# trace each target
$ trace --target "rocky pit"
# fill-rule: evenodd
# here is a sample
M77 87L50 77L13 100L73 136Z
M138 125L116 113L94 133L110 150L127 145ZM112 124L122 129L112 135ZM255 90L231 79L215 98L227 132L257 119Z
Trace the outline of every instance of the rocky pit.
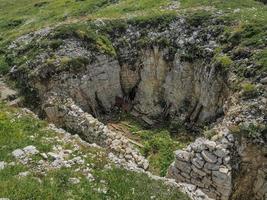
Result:
M111 56L103 52L96 52L90 49L87 42L73 35L64 37L60 46L52 53L47 50L39 53L32 62L25 66L15 66L12 70L11 75L21 82L23 89L35 97L38 104L38 111L44 115L49 121L73 133L77 133L85 140L91 143L96 143L109 149L111 159L131 169L141 168L147 171L149 163L126 137L110 130L99 120L118 109L122 109L141 119L151 126L163 121L169 120L182 122L192 128L197 125L210 124L215 122L214 129L218 131L218 138L213 141L202 138L198 139L184 150L177 151L174 163L170 166L167 177L175 179L178 183L182 182L191 184L191 192L199 188L212 199L226 200L235 194L237 200L240 195L235 181L242 182L243 178L236 174L242 165L242 150L238 150L241 144L230 132L225 124L230 123L227 117L229 98L233 93L229 90L230 76L220 65L212 60L219 38L222 34L222 22L213 20L197 26L192 26L182 17L171 22L165 27L150 27L149 31L137 25L129 25L123 33L117 32L112 38L112 43L116 51L117 56ZM36 43L53 36L53 29L45 29L30 35L23 36L13 43L10 48L14 55L21 55L20 49L30 43ZM247 196L255 195L255 199L266 199L266 161L262 165L257 167L259 176L257 188L251 191ZM145 35L153 40L164 38L171 42L171 47L153 43L145 47L141 47L136 43ZM193 199L206 199L205 194L196 196L192 196ZM83 64L78 67L71 61L77 61ZM249 166L253 169L254 165Z

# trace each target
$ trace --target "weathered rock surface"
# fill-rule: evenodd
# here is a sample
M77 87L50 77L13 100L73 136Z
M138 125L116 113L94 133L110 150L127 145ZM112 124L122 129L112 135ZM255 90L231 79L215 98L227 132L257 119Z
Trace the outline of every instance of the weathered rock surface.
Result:
M36 91L36 95L41 102L53 93L68 98L72 98L76 105L96 117L111 111L115 105L128 110L132 108L148 118L164 118L168 116L177 117L190 122L199 122L208 121L215 118L223 112L222 108L227 96L228 90L226 86L228 76L210 62L209 56L216 47L216 38L220 32L220 24L214 20L209 23L218 26L218 30L209 30L205 27L190 27L183 17L175 20L162 29L152 27L148 30L135 25L130 25L125 29L125 33L115 34L111 39L117 56L113 57L102 52L91 51L80 38L71 37L62 39L62 44L53 53L53 59L48 51L40 52L31 63L27 72L18 66L13 68L11 74L25 83L32 91ZM26 44L33 42L37 43L48 37L53 37L53 30L48 29L24 36L15 41L10 48L14 56ZM154 45L148 48L138 46L138 41L142 40L145 35L155 42L164 38L172 44L173 48ZM193 54L188 56L193 56L200 52L192 52L195 44L204 51L194 61L187 61L184 57L188 54ZM67 61L83 59L83 66L68 66ZM210 36L208 41L206 33ZM24 76L21 79L16 76Z

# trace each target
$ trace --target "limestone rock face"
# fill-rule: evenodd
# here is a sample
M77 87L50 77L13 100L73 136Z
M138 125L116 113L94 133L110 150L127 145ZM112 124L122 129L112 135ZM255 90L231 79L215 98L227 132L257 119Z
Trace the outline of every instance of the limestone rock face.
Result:
M179 54L176 54L174 61L169 63L164 60L163 51L160 51L156 46L154 49L145 51L143 55L143 65L140 71L140 81L138 85L136 97L134 101L136 105L134 108L138 111L149 116L157 117L165 113L175 114L179 110L185 109L186 112L190 121L198 121L200 122L211 119L221 112L223 104L226 98L226 91L224 78L213 68L203 66L203 63L195 63L181 62L180 59ZM184 107L187 102L189 104L187 108Z
M124 93L127 97L134 98L135 96L135 94L131 97L131 92L135 92L134 90L138 85L140 81L141 78L139 74L139 68L132 68L127 65L128 64L123 64L121 67L120 75L121 85L122 89Z
M189 102L191 115L188 116L191 121L204 121L209 119L213 117L220 112L224 101L226 92L225 87L225 83L222 77L216 72L215 68L211 68L203 66L203 63L196 62L195 64L185 62L181 62L178 54L177 54L173 64L173 68L168 72L164 86L165 90L165 94L168 104L171 105L171 111L174 112L184 106L184 104Z
M52 94L63 96L73 99L80 108L96 117L110 112L115 106L124 107L126 103L127 110L133 109L149 121L154 118L163 118L167 117L176 118L194 123L208 121L215 118L223 112L222 108L227 96L227 74L222 74L222 69L218 69L211 61L216 44L216 39L221 31L214 32L203 25L197 28L189 26L184 18L177 18L165 27L155 26L147 28L131 25L127 26L123 33L117 34L116 30L113 35L109 37L115 52L117 56L112 56L102 51L90 48L90 44L78 37L72 36L62 39L62 44L51 52L47 50L40 52L27 67L14 66L11 73L17 80L21 80L30 91L35 91L41 105ZM20 50L27 44L33 42L37 43L46 38L53 37L53 29L47 29L19 38L9 47L13 55L18 55ZM143 41L144 37L148 37L151 43L140 46L137 41ZM172 45L165 46L158 43L162 38ZM211 24L220 27L217 21L212 19ZM202 53L196 56L200 51L194 52L195 47L199 48ZM184 58L186 56L194 58L189 60Z
M136 110L140 111L140 112L150 116L157 116L163 112L163 108L160 104L164 99L163 95L164 95L163 91L164 91L162 86L165 81L166 75L169 70L168 64L163 58L163 54L157 47L152 50L148 50L144 51L142 58L143 62L143 66L140 72L140 82L138 86L136 97L135 101L137 105L135 106Z
M112 59L104 55L96 57L94 64L87 65L82 73L76 73L70 72L66 70L59 76L53 77L50 81L47 86L40 85L40 82L35 85L38 88L39 94L45 98L51 94L47 93L54 93L64 95L73 99L80 106L85 110L89 112L95 116L99 116L99 113L104 112L108 112L115 105L115 101L116 97L123 97L122 93L120 81L120 67L117 60ZM83 52L81 46L79 51ZM73 52L72 56L75 54Z

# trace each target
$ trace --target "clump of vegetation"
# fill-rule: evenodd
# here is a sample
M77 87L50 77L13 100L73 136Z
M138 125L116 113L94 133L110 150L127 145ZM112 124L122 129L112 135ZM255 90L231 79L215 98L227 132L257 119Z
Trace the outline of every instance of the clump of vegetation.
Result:
M53 37L57 40L63 39L71 37L75 37L85 42L88 47L93 50L102 52L107 54L111 56L116 56L116 52L112 44L112 43L107 36L105 32L97 31L96 27L91 23L87 24L83 24L67 25L63 25L61 26L56 29L54 35L53 33Z
M149 159L150 165L150 170L153 172L162 176L165 176L168 168L173 161L174 159L174 154L173 152L178 149L185 147L185 144L178 141L172 140L174 139L170 136L170 132L166 130L159 131L153 130L155 131L145 131L138 133L144 142L144 149L142 149L143 154Z
M155 174L162 175L160 176L165 176L168 168L174 160L174 150L181 149L187 146L193 138L190 137L190 135L186 134L184 127L179 123L171 123L170 126L168 125L156 128L147 127L143 122L131 116L126 114L121 116L121 120L117 123L123 125L127 124L127 128L131 133L130 138L140 143L145 147L139 148L145 157L149 160L150 166L149 170Z
M152 42L150 38L146 36L141 37L137 42L137 45L141 48L146 48L151 46Z
M267 49L261 51L255 55L255 59L257 64L260 65L261 69L261 71L267 72Z
M212 139L213 136L217 135L217 132L214 130L213 129L209 130L204 131L204 133L203 133L206 138L211 139Z
M246 83L244 83L241 85L242 89L242 94L244 98L252 98L256 96L257 96L258 93L256 85L248 82Z
M15 28L20 25L22 25L23 21L22 19L14 19L16 20L12 20L8 22L6 26L10 28Z
M68 57L62 57L61 59L61 63L60 68L61 70L66 69L71 71L76 72L82 69L91 62L90 61L88 58L84 57L76 57L72 58Z
M199 12L195 12L191 14L187 17L188 23L192 26L197 26L201 25L206 22L211 18L211 13L206 11L197 11Z
M43 1L41 2L36 3L35 2L34 7L39 7L39 8L44 6L50 3L46 1Z
M228 56L226 55L218 55L216 56L215 57L215 63L219 66L224 69L229 69L229 68L233 63L232 59Z
M116 52L111 42L108 38L104 36L99 36L101 37L97 38L96 43L98 50L99 48L101 52L102 50L102 52L114 57L116 56Z
M173 21L177 18L177 15L173 13L168 13L164 14L164 13L160 15L154 14L156 15L140 16L136 17L132 19L128 20L128 23L134 25L144 28L147 27L153 28L154 27L159 27L163 28L167 26Z
M6 74L9 70L9 66L6 61L5 58L5 57L0 55L0 74Z
M48 39L44 39L46 40L42 40L40 43L40 47L42 48L46 48L48 47L52 49L53 50L55 50L59 48L63 43L63 41L59 39L54 39L50 40Z
M266 137L267 129L266 125L262 124L258 124L254 123L250 122L252 123L243 123L238 126L231 127L231 132L235 134L241 134L241 135L251 139L256 139L260 138L265 137L265 139L267 139Z

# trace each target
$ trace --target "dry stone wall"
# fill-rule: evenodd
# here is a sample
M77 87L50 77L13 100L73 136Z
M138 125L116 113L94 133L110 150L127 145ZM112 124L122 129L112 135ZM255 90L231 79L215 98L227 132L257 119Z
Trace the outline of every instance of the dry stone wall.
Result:
M232 158L231 153L235 143L233 135L227 133L221 140L216 142L208 140L204 138L198 138L194 143L190 144L187 148L183 150L179 150L175 152L175 160L170 167L168 172L167 177L172 177L178 182L183 182L195 185L196 187L200 189L205 193L211 198L221 200L226 200L230 197L232 190L232 171L231 162Z
M117 164L122 165L130 169L141 168L145 170L148 168L149 164L148 162L140 153L130 142L129 140L120 133L116 133L110 130L106 126L91 115L85 112L79 107L75 104L73 100L69 98L67 99L63 99L57 96L50 96L47 100L43 107L49 121L54 123L59 126L64 128L75 134L79 134L81 138L90 143L95 143L110 150L109 158L113 160Z

